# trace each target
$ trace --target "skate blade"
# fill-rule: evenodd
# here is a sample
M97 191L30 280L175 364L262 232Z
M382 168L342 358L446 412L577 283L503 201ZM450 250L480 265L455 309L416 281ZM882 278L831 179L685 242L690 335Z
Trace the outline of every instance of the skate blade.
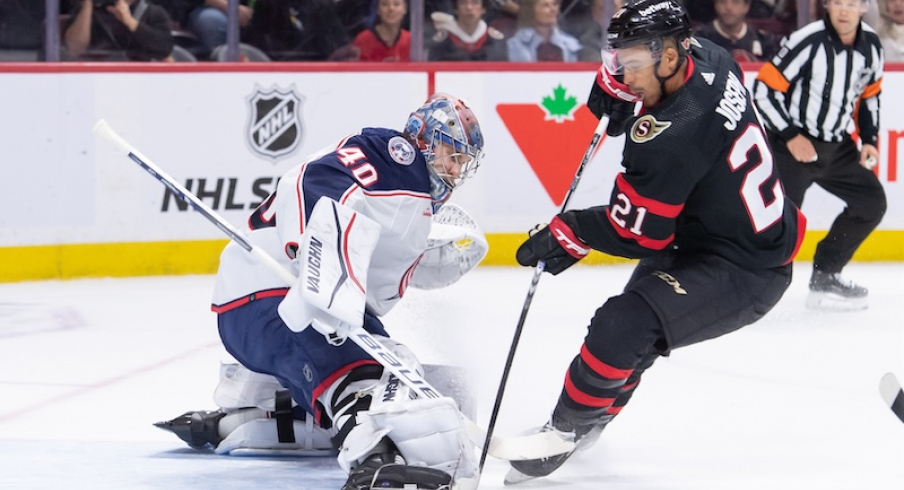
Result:
M860 311L868 308L868 297L854 298L846 298L832 293L810 292L806 301L806 307L813 310L842 312L847 311Z
M514 485L535 479L538 477L527 475L521 472L514 468L510 468L504 478L504 485Z
M178 423L178 418L168 421L164 421L153 423L154 426L177 436L181 440L194 449L204 450L213 448L205 445L198 445L193 443L190 430L188 425Z

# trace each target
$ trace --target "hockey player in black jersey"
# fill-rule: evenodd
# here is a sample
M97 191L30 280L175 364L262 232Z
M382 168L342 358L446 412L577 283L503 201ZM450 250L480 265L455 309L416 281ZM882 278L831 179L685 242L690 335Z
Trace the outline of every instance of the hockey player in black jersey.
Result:
M517 251L517 261L524 266L536 266L542 260L546 271L558 275L594 249L611 255L641 259L622 294L610 298L593 316L580 351L567 370L563 388L549 421L541 428L575 444L575 450L586 449L598 439L603 428L623 409L638 385L641 375L658 358L675 349L726 334L758 320L777 303L791 282L791 264L805 231L805 218L783 192L763 130L758 122L738 64L722 49L705 40L695 40L689 36L689 19L683 7L671 0L641 0L630 3L615 13L607 31L608 49L603 52L603 66L587 103L597 116L610 115L609 135L626 133L622 172L616 177L608 205L564 212L531 236ZM574 450L542 459L514 461L505 482L514 483L550 474L567 460ZM622 90L635 94L642 104L639 115L634 115L634 104L609 95L612 84L622 84Z

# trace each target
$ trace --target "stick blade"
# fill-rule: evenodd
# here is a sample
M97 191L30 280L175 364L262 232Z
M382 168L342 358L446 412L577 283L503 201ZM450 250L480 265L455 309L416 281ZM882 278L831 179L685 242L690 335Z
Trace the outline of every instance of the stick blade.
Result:
M898 380L894 374L890 372L884 375L880 380L879 389L881 395L886 404L903 423L904 421L904 393Z
M490 442L489 454L497 459L510 460L524 460L539 459L570 452L575 450L575 442L568 440L564 440L551 430L527 435L495 439Z

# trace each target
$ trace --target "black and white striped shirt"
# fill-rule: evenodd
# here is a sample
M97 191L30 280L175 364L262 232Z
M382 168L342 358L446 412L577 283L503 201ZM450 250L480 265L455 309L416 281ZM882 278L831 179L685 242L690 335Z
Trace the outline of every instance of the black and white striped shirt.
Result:
M821 141L841 142L845 134L857 130L863 142L876 145L879 131L879 97L884 67L884 56L878 34L861 21L853 46L845 46L828 19L814 22L794 32L784 39L779 53L761 68L754 85L754 99L766 127L786 141L803 132Z

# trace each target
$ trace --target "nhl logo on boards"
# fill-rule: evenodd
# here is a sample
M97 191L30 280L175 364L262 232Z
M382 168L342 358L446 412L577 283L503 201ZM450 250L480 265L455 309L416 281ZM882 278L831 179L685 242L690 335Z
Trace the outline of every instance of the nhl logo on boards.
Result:
M279 158L292 154L300 148L304 134L300 111L305 98L297 93L294 84L285 90L274 85L265 90L256 85L253 93L246 99L249 111L245 134L246 142L253 153L269 159L275 164Z

